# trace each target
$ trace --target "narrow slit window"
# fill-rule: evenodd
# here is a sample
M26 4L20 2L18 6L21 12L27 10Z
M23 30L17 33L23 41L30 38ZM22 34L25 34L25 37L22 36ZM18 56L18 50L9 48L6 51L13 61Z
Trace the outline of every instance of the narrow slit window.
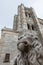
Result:
M34 25L32 25L32 30L34 30Z
M9 62L10 62L10 54L8 52L5 56L4 63Z
M27 25L28 29L30 29L30 25L28 23Z

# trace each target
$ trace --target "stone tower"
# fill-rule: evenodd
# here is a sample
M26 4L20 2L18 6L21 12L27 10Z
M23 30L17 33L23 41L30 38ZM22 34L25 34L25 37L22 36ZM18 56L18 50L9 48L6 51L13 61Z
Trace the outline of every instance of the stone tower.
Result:
M5 28L4 28L0 31L2 32L1 35L1 40L0 41L2 41L0 47L0 65L10 65L14 62L11 63L11 61L14 61L14 58L17 54L17 45L18 37L25 33L30 33L31 35L31 33L35 35L38 35L42 43L43 35L43 19L38 18L35 13L34 9L30 7L30 8L25 7L22 3L21 5L18 6L18 14L14 16L13 27L13 29Z

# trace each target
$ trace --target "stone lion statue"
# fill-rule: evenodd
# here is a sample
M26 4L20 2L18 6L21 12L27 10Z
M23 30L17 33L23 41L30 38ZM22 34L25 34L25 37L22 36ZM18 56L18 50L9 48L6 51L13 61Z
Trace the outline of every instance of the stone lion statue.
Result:
M19 37L17 45L18 53L17 57L15 58L14 65L43 65L43 47L41 43L39 41L38 36L30 35L26 34L26 35Z

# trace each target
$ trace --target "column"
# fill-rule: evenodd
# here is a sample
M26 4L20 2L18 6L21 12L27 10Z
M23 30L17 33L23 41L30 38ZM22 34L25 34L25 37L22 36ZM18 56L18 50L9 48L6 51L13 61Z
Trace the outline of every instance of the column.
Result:
M17 31L21 31L22 30L21 23L21 18L20 17L21 13L20 6L18 6L18 24Z
M26 18L24 6L25 5L21 4L21 18L22 26L23 30L27 30L27 25Z

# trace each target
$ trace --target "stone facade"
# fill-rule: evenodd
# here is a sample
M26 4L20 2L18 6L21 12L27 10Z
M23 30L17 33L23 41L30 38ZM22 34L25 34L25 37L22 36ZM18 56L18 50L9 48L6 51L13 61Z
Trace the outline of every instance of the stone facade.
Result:
M42 41L43 37L43 19L37 18L36 14L33 8L29 7L31 8L28 8L26 7L22 4L18 6L18 14L14 16L13 27L13 29L5 28L4 28L0 31L2 32L1 35L0 45L1 43L0 48L0 65L9 65L13 64L14 59L17 54L17 48L18 36L19 38L22 34L26 33L30 33L31 36L31 33L39 37L40 41L40 43L41 41L43 46L43 39ZM8 52L10 55L10 62L4 62L5 58L5 56Z

